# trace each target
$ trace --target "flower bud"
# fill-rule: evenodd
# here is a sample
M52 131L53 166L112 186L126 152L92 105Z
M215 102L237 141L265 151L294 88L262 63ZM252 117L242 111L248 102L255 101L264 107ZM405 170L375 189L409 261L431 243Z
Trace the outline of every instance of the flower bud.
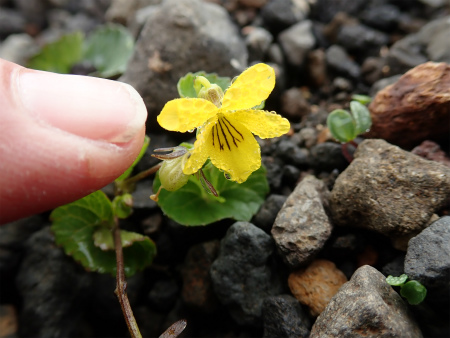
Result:
M185 175L183 172L184 162L185 164L187 153L180 157L174 159L168 160L164 160L163 164L159 170L159 177L161 182L161 186L165 189L169 191L173 191L177 190L185 185L189 179L189 175Z

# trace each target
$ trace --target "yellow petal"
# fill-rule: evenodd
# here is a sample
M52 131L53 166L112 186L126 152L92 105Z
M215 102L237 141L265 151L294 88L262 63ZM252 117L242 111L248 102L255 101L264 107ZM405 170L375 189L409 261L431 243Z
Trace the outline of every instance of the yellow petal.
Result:
M232 84L225 93L222 103L222 108L228 110L249 109L260 104L264 100L266 99L272 91L275 85L275 73L272 67L262 63L259 63L245 70Z
M192 98L182 98L169 101L165 106L157 118L158 123L164 128L171 131L185 132L196 128L200 126L211 117L217 113L217 107L212 103L204 99Z
M225 116L239 122L254 134L262 138L271 138L280 136L288 132L290 128L290 124L288 120L279 115L274 112L270 112L261 110L240 110L236 112L226 113Z
M203 148L208 153L213 165L230 175L231 180L241 183L247 180L251 173L256 170L261 166L261 161L260 148L252 133L239 122L220 114L219 113L217 122L205 131L205 136Z
M183 169L184 174L188 175L196 173L205 163L209 156L208 150L206 146L207 140L211 132L212 127L216 124L217 120L217 115L208 121L208 123L204 127L202 131L197 136L196 140L194 144L194 148L191 153Z

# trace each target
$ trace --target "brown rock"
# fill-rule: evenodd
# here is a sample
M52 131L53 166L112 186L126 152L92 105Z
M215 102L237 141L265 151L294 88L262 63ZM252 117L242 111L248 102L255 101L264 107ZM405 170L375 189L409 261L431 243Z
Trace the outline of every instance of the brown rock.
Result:
M212 241L210 242L202 243L192 247L188 252L182 271L183 284L182 291L182 298L185 304L198 310L204 311L204 312L213 310L217 304L217 300L214 295L211 279L209 274L209 270L212 263L217 256L219 248L219 241Z
M337 293L339 289L347 280L347 279L343 272L336 268L335 264L330 261L320 259L314 261L305 269L299 270L291 273L288 279L289 288L294 296L303 304L309 307L312 316L318 316L325 308L333 296Z
M299 88L291 88L284 92L281 98L281 103L283 115L293 121L298 121L305 115L310 112L310 105L307 100L307 98L310 94L303 91Z
M372 118L372 127L367 137L374 138L382 138L393 144L406 148L411 148L424 140L438 137L450 132L450 65L446 63L427 62L416 67L407 72L395 83L379 91L369 106Z
M0 305L0 337L16 337L18 332L18 320L15 308L11 305Z
M436 143L432 141L426 140L412 150L411 152L426 159L435 161L443 164L450 167L450 159L445 152L441 150L440 146Z
M444 205L450 193L450 169L442 164L433 161L429 161L389 144L383 140L364 140L358 147L354 155L354 160L337 179L331 193L330 202L331 215L334 224L361 227L378 232L395 239L416 234L426 227L431 216Z

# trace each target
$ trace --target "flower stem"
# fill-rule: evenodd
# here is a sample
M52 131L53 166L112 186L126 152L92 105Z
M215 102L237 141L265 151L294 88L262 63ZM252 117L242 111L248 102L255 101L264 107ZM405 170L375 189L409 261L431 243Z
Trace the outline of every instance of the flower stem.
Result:
M126 292L127 284L125 279L124 264L123 252L121 242L121 238L118 218L115 216L115 224L113 230L113 234L116 256L116 288L114 292L118 299L121 306L124 317L127 324L128 329L132 338L142 338L141 334L131 308L128 297Z

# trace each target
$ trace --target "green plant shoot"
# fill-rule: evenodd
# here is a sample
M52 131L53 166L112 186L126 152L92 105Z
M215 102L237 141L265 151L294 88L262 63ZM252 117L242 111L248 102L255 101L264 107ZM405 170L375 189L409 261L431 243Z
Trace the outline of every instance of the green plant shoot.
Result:
M415 280L411 280L407 282L408 277L405 273L398 277L389 276L386 278L386 282L391 285L400 287L400 295L406 299L410 305L417 305L421 303L425 299L427 292L426 288L419 282Z

